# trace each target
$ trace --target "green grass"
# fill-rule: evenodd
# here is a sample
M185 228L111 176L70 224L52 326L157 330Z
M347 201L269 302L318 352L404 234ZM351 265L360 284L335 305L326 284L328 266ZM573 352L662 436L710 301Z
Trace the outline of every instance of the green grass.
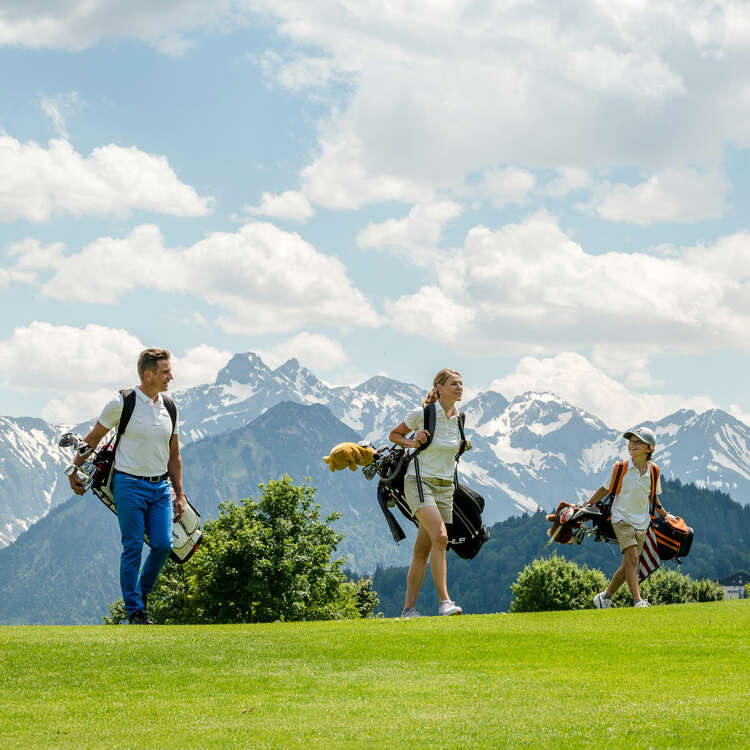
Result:
M749 747L747 721L750 702L750 600L636 609L393 620L197 627L0 627L0 748L30 748L358 748L733 748Z

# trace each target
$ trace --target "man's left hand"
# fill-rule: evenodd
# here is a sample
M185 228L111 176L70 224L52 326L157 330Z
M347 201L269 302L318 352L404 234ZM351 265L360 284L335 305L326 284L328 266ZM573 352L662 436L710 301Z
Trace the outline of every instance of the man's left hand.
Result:
M175 495L175 499L173 500L174 520L179 520L181 517L184 511L186 499L184 494Z

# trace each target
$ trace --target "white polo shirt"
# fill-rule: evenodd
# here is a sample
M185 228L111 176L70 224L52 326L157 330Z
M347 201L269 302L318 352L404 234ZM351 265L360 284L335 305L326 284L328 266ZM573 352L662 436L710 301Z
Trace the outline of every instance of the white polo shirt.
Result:
M460 445L460 432L458 424L458 410L452 418L448 419L439 401L436 401L436 427L430 446L418 454L420 474L423 478L430 477L453 480L455 464L455 457ZM424 418L423 407L409 413L404 422L410 430L416 431L424 428ZM409 464L406 475L415 476L414 464L412 460Z
M134 411L120 440L115 458L115 468L121 471L139 476L156 476L166 473L170 454L169 444L172 436L172 421L160 393L154 403L139 387L135 387L136 397ZM112 429L118 425L122 414L124 398L119 392L116 397L105 405L98 419L103 426ZM178 426L176 422L174 434L178 434Z
M621 490L616 496L612 506L611 517L612 522L625 521L637 529L647 529L650 523L650 509L651 475L648 467L642 476L632 460L628 459L628 467L622 478ZM614 467L606 476L606 481L602 486L608 489L611 485L614 477ZM660 495L662 491L659 477L655 494Z

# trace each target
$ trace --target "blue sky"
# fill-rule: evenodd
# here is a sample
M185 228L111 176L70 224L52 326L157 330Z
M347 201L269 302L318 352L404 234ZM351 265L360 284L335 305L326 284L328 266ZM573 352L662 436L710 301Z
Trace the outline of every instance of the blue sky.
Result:
M721 408L747 420L750 404L743 374L749 366L750 8L743 2L560 3L283 1L57 2L5 3L0 14L0 273L0 414L73 422L91 417L113 389L134 382L134 360L142 346L166 346L175 353L176 388L210 381L233 352L256 351L274 366L293 355L329 383L357 383L376 373L426 385L443 365L460 368L470 392L493 387L509 397L528 389L550 389L619 428L685 408Z

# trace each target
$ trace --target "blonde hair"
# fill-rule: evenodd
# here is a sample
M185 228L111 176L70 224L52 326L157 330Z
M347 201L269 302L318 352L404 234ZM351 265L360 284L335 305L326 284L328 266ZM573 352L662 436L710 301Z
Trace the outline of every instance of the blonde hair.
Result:
M450 377L455 377L462 378L459 372L455 370L447 368L444 368L436 374L433 380L433 387L426 396L422 403L423 406L438 401L439 395L438 397L437 387L445 384Z

